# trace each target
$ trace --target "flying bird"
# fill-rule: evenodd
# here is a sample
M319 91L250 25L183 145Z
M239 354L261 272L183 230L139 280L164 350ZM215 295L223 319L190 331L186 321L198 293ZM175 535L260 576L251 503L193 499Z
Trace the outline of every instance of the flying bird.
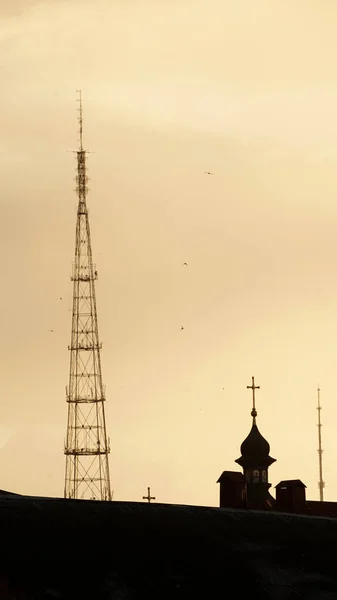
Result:
M181 330L185 329L183 328L185 327L181 326Z
M187 262L185 262L184 261L183 266L188 266Z
M203 173L210 175L214 175L214 173L208 171Z
M49 332L54 332L54 330L52 329L50 329Z

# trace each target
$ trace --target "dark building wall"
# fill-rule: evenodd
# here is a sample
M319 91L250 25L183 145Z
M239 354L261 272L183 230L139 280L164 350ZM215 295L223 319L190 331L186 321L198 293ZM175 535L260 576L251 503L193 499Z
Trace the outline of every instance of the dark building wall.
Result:
M333 502L307 501L306 506L307 504L307 513L313 516L337 517L337 502Z
M220 483L220 507L224 507L229 508L233 507L238 508L244 508L245 504L245 487L244 483L229 481L231 480L226 480Z
M337 502L323 502L306 500L306 487L301 480L289 480L280 482L276 487L276 499L270 494L261 502L258 494L255 499L254 490L254 484L245 484L242 474L235 472L224 472L219 479L220 487L220 508L244 509L255 510L264 510L305 515L329 517L337 518Z
M301 480L287 480L279 483L276 487L276 497L275 508L280 511L287 512L294 512L300 514L304 514L307 512L306 495L306 487Z
M244 508L246 504L246 486L245 479L242 473L233 471L224 471L221 475L217 482L220 484L220 507L233 508Z

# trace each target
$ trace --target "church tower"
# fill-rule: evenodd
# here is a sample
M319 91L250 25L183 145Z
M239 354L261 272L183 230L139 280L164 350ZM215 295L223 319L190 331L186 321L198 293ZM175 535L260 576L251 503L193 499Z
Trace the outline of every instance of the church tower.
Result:
M235 462L239 464L242 468L245 481L246 499L246 507L251 506L255 508L271 508L274 501L268 490L272 486L268 481L268 469L276 460L269 455L270 449L269 443L264 439L259 430L256 423L257 412L255 402L255 390L261 387L255 385L254 377L252 377L252 385L246 387L252 389L253 401L253 407L251 413L253 419L251 431L241 445L241 456Z

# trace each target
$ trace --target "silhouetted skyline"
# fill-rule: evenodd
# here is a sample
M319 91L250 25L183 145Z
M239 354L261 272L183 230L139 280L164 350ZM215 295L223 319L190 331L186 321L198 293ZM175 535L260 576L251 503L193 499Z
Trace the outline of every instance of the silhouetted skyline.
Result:
M272 482L299 477L307 484L307 498L318 499L316 382L320 382L323 414L325 500L337 500L335 374L337 351L337 165L336 6L326 3L262 0L173 2L85 0L16 3L3 0L0 8L2 76L0 163L1 197L0 246L2 257L2 378L0 410L0 487L26 494L62 496L64 475L65 389L68 377L71 283L76 205L75 183L76 165L69 151L77 148L75 89L82 88L85 101L85 147L94 152L88 156L89 193L88 197L94 260L98 268L97 297L104 378L107 396L107 428L111 441L110 470L115 500L139 500L149 484L158 501L218 506L217 478L224 468L232 468L251 421L247 380L253 372L261 387L258 400L259 424L277 456Z

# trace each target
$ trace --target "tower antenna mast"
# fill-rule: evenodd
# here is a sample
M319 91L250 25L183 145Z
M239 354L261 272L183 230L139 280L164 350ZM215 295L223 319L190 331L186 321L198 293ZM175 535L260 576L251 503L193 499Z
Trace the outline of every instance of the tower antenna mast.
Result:
M323 502L323 497L325 484L323 480L323 476L322 453L323 455L321 430L322 426L321 421L321 410L322 410L320 402L320 387L318 386L317 392L318 404L317 402L318 420L318 439L319 445L318 449L319 463L319 480L318 484L320 501Z
M73 283L73 299L70 353L70 363L69 384L66 389L68 408L67 432L64 452L66 457L64 497L71 499L94 499L110 501L112 499L110 481L108 455L110 451L106 430L105 411L105 392L102 382L101 362L100 351L102 346L99 340L95 288L97 272L92 260L91 240L87 204L87 192L86 157L87 151L83 149L83 117L81 92L78 92L79 112L79 148L76 152L77 158L77 167L76 188L78 199L75 251L75 260L71 279Z
M79 126L79 151L83 153L83 116L82 101L82 97L81 90L79 90L78 93L78 98L79 106L78 110L79 114L78 118Z

